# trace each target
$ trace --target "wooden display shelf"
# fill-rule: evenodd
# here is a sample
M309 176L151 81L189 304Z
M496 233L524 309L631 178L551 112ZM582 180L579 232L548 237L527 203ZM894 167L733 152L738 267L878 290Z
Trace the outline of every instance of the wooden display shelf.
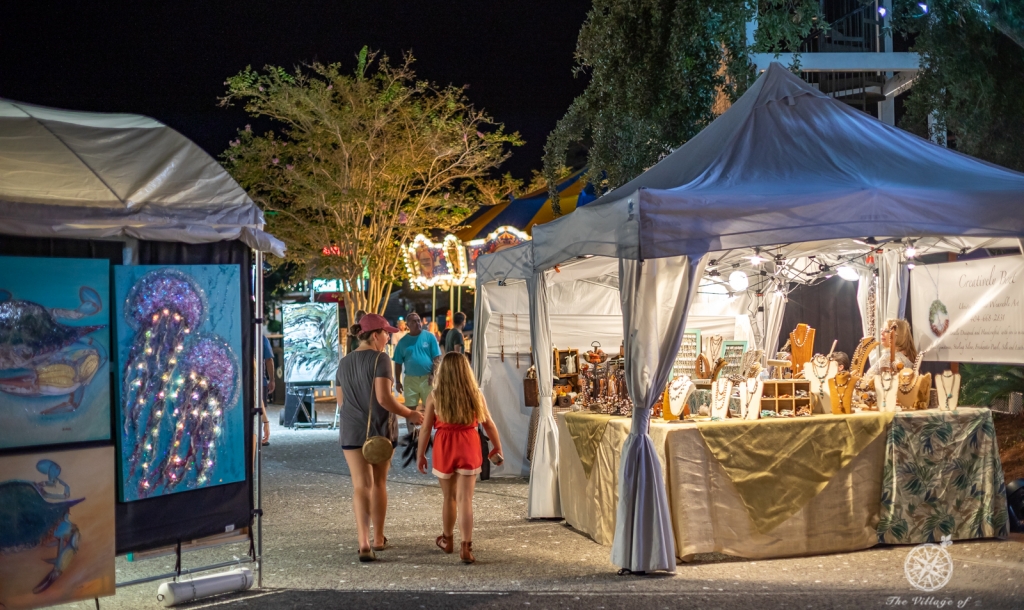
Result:
M570 348L563 350L555 348L553 351L553 369L554 379L566 380L570 386L574 391L578 391L580 387L579 375L580 367L579 353L577 349ZM571 373L567 372L564 360L569 357L574 364L575 372Z
M778 413L782 410L788 409L795 413L799 407L810 405L810 398L809 394L810 382L806 380L797 380L786 379L782 380L765 380L761 401L761 410L772 410ZM796 391L805 391L805 396L796 397Z

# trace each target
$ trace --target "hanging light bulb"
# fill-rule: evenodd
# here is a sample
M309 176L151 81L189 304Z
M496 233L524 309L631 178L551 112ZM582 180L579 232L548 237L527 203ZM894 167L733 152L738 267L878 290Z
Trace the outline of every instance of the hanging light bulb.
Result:
M845 280L850 281L856 281L859 279L859 275L855 269L846 265L842 265L837 268L837 272L840 277Z
M908 244L905 250L905 256L909 259L916 257L917 251L916 247L912 244Z
M886 17L887 13L887 9L883 6L879 6L878 9L878 13L883 19Z
M729 275L729 284L732 289L738 292L745 291L749 285L749 281L746 273L737 269Z

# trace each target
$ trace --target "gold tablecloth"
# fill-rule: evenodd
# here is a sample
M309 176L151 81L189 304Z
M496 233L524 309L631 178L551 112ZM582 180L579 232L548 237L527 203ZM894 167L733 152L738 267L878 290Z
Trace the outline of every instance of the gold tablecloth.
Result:
M564 415L566 427L587 477L590 478L596 456L598 446L603 438L608 423L613 416L604 414L573 412L569 412Z
M774 418L757 421L729 420L718 422L697 422L696 426L709 450L733 483L758 533L768 533L792 516L823 490L838 472L852 461L869 444L883 434L892 419L892 413L876 413L851 416L821 415L812 419L794 418Z
M677 555L685 560L697 553L718 552L750 558L761 558L820 554L869 548L877 543L876 527L879 517L885 435L879 435L834 475L824 488L795 513L765 535L757 531L737 490L722 465L712 455L700 432L693 423L668 423L654 419L650 432L663 467L673 520ZM562 511L567 523L602 544L610 545L613 539L617 501L617 478L621 449L631 425L631 419L612 418L598 447L591 475L587 477L565 423L565 416L561 414L556 417L559 434L559 486ZM808 418L799 420L804 427L826 418Z

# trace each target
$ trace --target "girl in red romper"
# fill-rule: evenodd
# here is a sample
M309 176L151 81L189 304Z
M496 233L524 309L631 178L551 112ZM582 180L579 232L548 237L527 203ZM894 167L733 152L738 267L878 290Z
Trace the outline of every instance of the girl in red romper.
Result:
M473 511L472 503L476 477L481 471L483 457L477 426L481 423L495 448L490 453L500 465L501 441L466 357L459 352L448 352L443 358L436 377L434 388L426 403L423 430L436 429L433 444L432 471L439 479L443 494L443 508L442 512L443 532L436 540L436 545L446 553L453 553L453 531L457 517L462 538L460 556L464 563L473 563L475 559L472 550ZM430 434L420 434L417 456L418 469L425 474L427 470L426 450Z

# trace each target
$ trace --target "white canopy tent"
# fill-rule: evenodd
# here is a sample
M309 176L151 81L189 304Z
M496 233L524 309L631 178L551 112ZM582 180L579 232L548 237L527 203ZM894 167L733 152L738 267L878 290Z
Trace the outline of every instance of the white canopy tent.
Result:
M246 193L212 157L179 133L153 119L139 115L91 113L55 109L0 99L0 219L0 233L34 237L100 239L137 239L199 243L239 239L259 251L283 256L285 244L264 231L264 215Z
M571 215L535 227L532 243L482 258L478 264L492 271L490 277L526 278L531 306L531 335L540 373L550 369L551 324L548 312L551 269L584 255L616 260L626 354L626 376L634 408L631 432L622 450L613 563L633 571L675 570L675 551L661 467L647 432L651 409L665 385L706 266L762 248L781 251L809 241L838 260L849 240L955 237L1021 238L1024 234L1024 175L951 151L876 120L813 89L778 64L773 64L737 103L701 133L643 175ZM536 495L551 495L557 508L557 486L531 472L531 507ZM551 383L540 375L542 425L551 415ZM805 273L787 263L772 272L788 280ZM891 310L900 290L896 280L894 297L885 297L881 306ZM537 463L547 439L538 436ZM477 287L488 279L483 273Z

